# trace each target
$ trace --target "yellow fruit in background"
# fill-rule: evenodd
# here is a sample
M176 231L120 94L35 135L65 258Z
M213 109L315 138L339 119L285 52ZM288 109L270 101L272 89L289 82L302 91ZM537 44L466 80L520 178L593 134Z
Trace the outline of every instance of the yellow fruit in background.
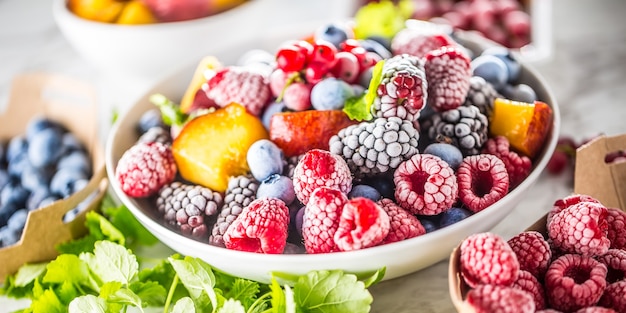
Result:
M187 123L173 142L172 150L180 175L186 180L209 188L218 192L226 192L229 177L246 174L249 170L246 158L249 147L258 140L269 138L268 134L259 118L247 112L244 106L233 103L210 113L198 116Z
M95 21L110 23L114 23L122 11L126 3L121 1L111 0L69 0L67 5L70 10L79 17Z
M205 56L196 67L194 74L180 102L180 110L184 113L191 113L195 108L203 108L204 104L194 103L198 92L203 92L200 87L207 81L206 72L209 71L215 71L221 68L222 66L218 59L212 56Z
M121 24L128 24L132 25L141 24L147 24L156 23L157 21L155 17L150 10L144 3L139 0L132 0L126 3L117 20L116 23Z

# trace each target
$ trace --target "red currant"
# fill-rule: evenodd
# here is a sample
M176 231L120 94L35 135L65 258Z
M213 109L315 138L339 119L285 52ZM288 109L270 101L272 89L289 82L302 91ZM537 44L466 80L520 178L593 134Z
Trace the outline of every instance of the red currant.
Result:
M360 71L359 63L357 58L354 54L345 51L341 51L336 54L337 61L331 70L331 73L336 77L345 81L349 83L354 83L358 79Z
M361 47L361 46L358 40L354 39L348 39L341 43L341 50L344 51L351 52L352 50L353 49L357 47Z
M299 71L304 68L307 60L306 54L302 53L302 50L298 47L294 45L286 45L281 47L276 54L277 67L281 69L285 72Z
M313 53L314 47L310 42L303 40L298 40L300 41L295 41L293 44L297 47L298 47L307 58Z
M333 66L335 62L337 50L333 44L329 42L321 40L317 40L313 46L313 53L309 56L308 61L310 63L325 63L329 68Z
M320 81L328 74L330 69L326 63L318 62L313 62L308 65L305 70L305 79L309 84L314 85Z

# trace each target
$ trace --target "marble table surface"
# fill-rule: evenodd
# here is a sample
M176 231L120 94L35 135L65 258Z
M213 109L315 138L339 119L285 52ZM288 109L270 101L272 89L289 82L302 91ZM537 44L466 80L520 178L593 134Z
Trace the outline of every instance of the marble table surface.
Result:
M559 102L562 120L561 134L581 140L601 134L614 135L626 132L626 22L622 14L626 11L626 1L618 0L590 1L580 0L553 0L547 25L552 38L552 53L549 58L537 61L532 64L546 80ZM122 104L140 95L155 82L145 79L120 78L99 71L80 57L62 35L52 19L50 2L41 0L0 0L0 109L6 104L12 78L17 74L34 71L43 71L65 75L92 83L98 90L103 125L107 125L113 107L123 111ZM447 277L448 260L443 260L430 267L409 275L380 283L370 288L374 298L372 312L455 312L449 297ZM544 173L513 212L492 230L508 238L525 229L549 210L553 201L572 192L573 186L569 173L556 177ZM0 298L0 312L8 312L25 306L27 302ZM106 137L106 126L102 135Z

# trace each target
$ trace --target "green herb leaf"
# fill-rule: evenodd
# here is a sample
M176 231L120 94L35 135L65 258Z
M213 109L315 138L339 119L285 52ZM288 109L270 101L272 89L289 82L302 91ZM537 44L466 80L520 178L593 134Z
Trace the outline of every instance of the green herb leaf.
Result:
M47 264L47 270L41 282L48 283L61 284L65 282L71 283L74 287L79 288L81 286L85 286L97 291L97 285L94 284L90 276L88 265L85 262L75 255L71 254L61 254L54 260Z
M93 313L108 313L106 300L100 298L93 295L85 295L76 298L70 302L69 307L69 313L84 313L88 312Z
M188 116L181 111L179 105L170 100L162 94L154 94L149 97L150 102L156 105L160 109L163 120L166 125L171 126L176 126L183 125L186 121Z
M145 282L137 281L130 284L129 288L142 299L143 303L148 306L162 306L164 303L164 299L166 298L167 292L165 288L156 282L151 281Z
M346 274L342 271L338 270L330 271L318 271L312 272L300 278L294 287L294 295L295 301L300 308L307 312L369 312L373 297L366 289L363 282L357 280L356 276L351 274Z
M169 260L184 286L185 286L193 300L200 300L203 294L209 297L213 310L217 309L217 297L214 289L215 283L215 277L210 267L203 261L197 258L186 257L182 260L178 260L170 257Z
M100 240L105 240L116 243L120 245L125 245L125 239L124 234L119 231L114 225L103 216L93 211L91 211L86 214L86 225L90 232L90 234L94 235Z
M281 313L286 312L286 301L285 294L282 288L276 279L273 276L270 284L271 300L272 312L277 313Z
M48 263L46 262L44 263L30 264L26 264L20 267L15 275L14 284L17 287L24 287L30 284L38 277L42 276L46 269Z
M217 313L246 313L246 311L244 307L238 300L230 299L224 303L222 307L217 310Z
M347 99L343 109L343 112L347 114L350 119L360 121L368 121L372 119L371 108L375 100L376 95L376 91L382 79L382 72L384 63L383 59L374 66L372 75L367 92L360 96Z
M111 241L99 241L95 243L94 253L82 253L79 257L87 263L92 271L104 282L116 281L120 282L124 285L128 285L138 272L138 264L135 255L124 247Z
M174 306L171 313L195 313L196 311L193 300L191 298L187 297L182 297L184 298L179 299Z
M121 232L128 242L127 245L136 244L140 245L151 246L159 242L157 238L144 227L135 217L126 206L122 205L116 206L114 204L106 205L103 204L102 209L103 214L105 214L111 223L113 225Z
M111 303L120 304L129 306L133 306L139 309L143 313L143 308L142 299L135 293L131 290L126 288L121 288L107 298L106 300Z
M174 280L176 274L172 266L167 259L163 259L162 261L151 268L145 268L140 271L138 277L139 281L148 282L156 282L160 285L167 289L171 286ZM189 294L183 284L176 284L174 292L172 298L173 304L179 299L189 296Z
M285 313L296 313L297 310L297 306L295 301L294 294L291 288L289 285L285 285L284 290L285 288Z
M79 289L74 286L70 281L66 281L62 283L61 284L61 285L54 289L57 296L62 303L67 303L71 302L74 298L82 294L83 293L79 293Z
M366 273L358 274L357 276L359 280L363 281L364 285L365 283L365 288L368 288L373 285L381 281L383 278L386 272L386 267L384 267L372 273Z
M48 289L43 291L41 295L36 298L32 300L31 307L33 313L66 313L66 307L61 302L55 293L52 289ZM90 311L81 311L84 312L92 312Z
M242 303L245 308L249 308L255 301L257 297L259 290L259 284L253 281L241 278L237 278L229 291L225 293L224 298L231 298L237 300Z

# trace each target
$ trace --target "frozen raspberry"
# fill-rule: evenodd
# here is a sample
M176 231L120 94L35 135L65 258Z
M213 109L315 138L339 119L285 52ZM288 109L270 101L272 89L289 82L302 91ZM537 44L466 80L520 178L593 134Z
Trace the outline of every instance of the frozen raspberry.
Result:
M507 138L503 136L497 136L487 140L482 149L482 153L493 154L502 160L509 175L509 183L510 189L514 188L526 178L530 173L532 165L532 161L527 156L521 155L514 151L511 151L509 142Z
M527 271L534 275L536 277L542 277L550 264L552 255L549 244L539 232L535 231L525 231L515 236L508 240L509 245L515 253L520 264L520 269Z
M614 249L609 249L605 254L596 257L597 260L607 266L608 273L607 274L607 283L613 283L622 280L626 279L626 250Z
M327 187L336 188L340 191L347 194L351 190L352 184L352 179L350 170L346 162L343 158L328 151L319 149L314 149L305 153L300 160L294 170L293 179L294 190L298 199L302 204L306 205L312 192L319 187L325 186Z
M333 239L339 225L340 216L344 206L348 199L346 195L337 189L326 187L319 187L311 195L308 203L305 208L302 225L302 236L307 253L311 254L316 253L323 253L339 251Z
M607 237L607 233L608 225L606 219L608 213L606 208L599 203L587 202L581 202L568 207L562 211L554 215L547 225L549 238L552 240L553 245L564 252L581 254L587 256L601 255L607 252L610 246L610 242Z
M538 310L534 313L562 313L562 312L552 309L545 309L541 310Z
M534 275L529 272L524 270L520 270L519 274L517 279L512 286L512 287L528 292L532 296L535 303L535 308L538 310L546 308L544 289L540 282Z
M180 230L183 234L198 238L205 239L208 233L208 229L207 225L209 217L216 214L218 209L223 203L222 195L205 187L197 185L188 185L176 181L161 187L156 201L157 209L163 216L166 222Z
M589 306L591 307L582 308L576 311L575 313L617 313L615 310L603 307L597 306Z
M433 155L423 154L417 154L400 164L394 173L395 195L396 200L401 207L414 214L427 215L436 215L451 207L457 199L458 188L455 174L451 167L439 157Z
M610 248L626 250L626 212L620 210L615 208L607 208L608 210L607 220L608 226L607 237L611 243Z
M218 70L212 77L207 80L207 87L205 91L207 98L221 107L228 105L234 102L240 104L246 108L248 112L259 117L271 98L271 93L267 77L261 73L245 67L229 66Z
M223 236L227 229L242 211L246 207L254 200L256 199L256 195L259 184L251 175L241 175L239 176L231 177L228 182L228 186L224 196L224 201L220 212L213 226L209 239L209 243L213 245L224 247L224 243Z
M576 254L567 254L558 258L550 264L545 276L545 284L546 296L549 306L555 309L567 312L575 311L585 307L595 305L602 295L606 286L606 279L607 269L605 265L591 258Z
M427 232L417 217L402 208L392 200L387 198L384 198L378 201L379 205L384 209L390 219L390 228L389 233L382 243L383 244L400 241L410 238L422 235Z
M478 286L467 293L466 300L469 305L473 308L475 313L491 313L495 312L506 313L535 313L535 305L531 295L526 292L516 288L489 284L484 284Z
M611 308L617 312L626 312L626 279L621 281L615 282L607 286L598 304L604 307Z
M472 75L469 58L464 51L454 46L445 46L438 49L428 52L425 57L425 70L428 83L428 98L427 103L437 111L444 111L457 108L462 105L470 88L470 79Z
M506 195L509 189L509 178L504 162L494 155L486 154L482 154L465 157L457 170L457 178L459 186L459 199L474 213L481 211L499 200Z
M580 202L587 202L600 203L598 200L590 196L581 194L573 194L560 199L556 200L553 205L552 209L548 212L547 219L547 223L549 223L553 215L560 212L565 209L571 206Z
M406 54L415 56L421 58L431 51L442 47L456 44L454 40L449 36L440 32L424 32L422 29L406 27L397 33L392 40L391 45L392 53L395 55Z
M461 242L461 273L465 281L470 287L474 287L480 284L493 284L503 286L510 286L516 281L519 274L520 265L515 254L511 248L503 238L496 234L487 232L471 235Z
M248 205L228 228L224 234L223 238L226 248L243 251L270 254L278 254L282 253L286 245L286 240L288 235L289 217L289 210L282 200L273 198L256 199Z
M116 178L123 192L132 197L148 197L158 192L160 188L172 181L175 177L177 169L170 146L157 142L152 142L150 143L139 143L133 146L123 154L118 163L115 172Z
M334 242L340 251L352 251L370 247L380 244L387 236L390 229L390 219L386 212L375 202L362 196L348 200L345 204L342 210L337 230L334 235Z

